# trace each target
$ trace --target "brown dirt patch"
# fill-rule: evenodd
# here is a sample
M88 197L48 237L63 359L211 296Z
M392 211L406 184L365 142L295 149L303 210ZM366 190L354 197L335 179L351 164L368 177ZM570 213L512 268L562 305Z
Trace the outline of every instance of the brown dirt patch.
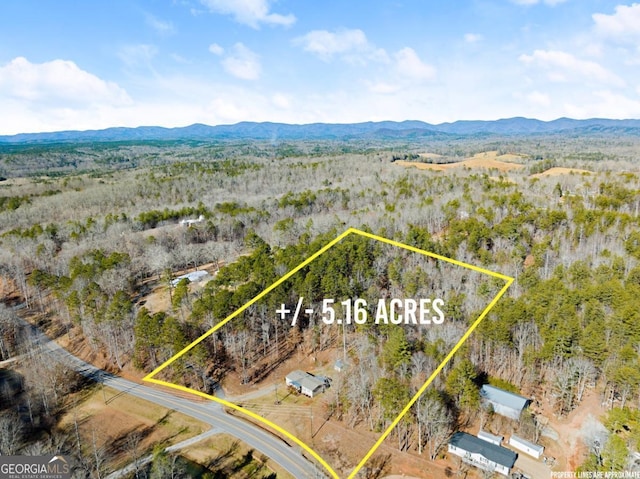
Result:
M551 176L557 176L571 174L593 174L593 172L588 170L572 168L558 167L553 167L541 173L531 175L532 178L535 178Z
M143 297L139 304L146 308L152 314L160 312L170 312L172 307L170 300L170 296L168 286L163 284L156 283L151 286L152 288L150 293Z
M421 170L444 171L451 168L452 164L436 164L430 163L414 162L402 160L397 160L394 164L406 167L414 167Z
M527 255L524 261L523 265L527 268L535 265L535 257L532 255Z
M523 161L523 157L517 154L509 153L507 153L502 155L498 155L494 158L500 161L512 162L516 162Z
M582 438L581 430L586 418L590 415L598 419L607 412L602 405L599 392L593 389L586 392L580 405L567 416L559 419L552 411L551 405L545 401L540 404L539 411L544 417L549 419L548 426L557 432L559 437L558 441L552 441L548 438L542 438L545 445L545 456L556 458L557 462L553 469L558 471L565 470L574 471L584 460L587 454L587 450Z

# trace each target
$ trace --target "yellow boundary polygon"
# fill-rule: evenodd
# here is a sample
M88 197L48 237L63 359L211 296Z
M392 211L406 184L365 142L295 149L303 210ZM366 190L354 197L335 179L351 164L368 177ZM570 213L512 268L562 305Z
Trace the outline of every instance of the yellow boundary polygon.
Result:
M143 381L154 383L190 393L219 403L225 406L236 410L274 429L297 444L310 454L336 479L340 479L338 475L323 458L305 443L281 427L251 411L223 399L180 385L156 379L154 376L177 360L209 336L239 315L245 310L338 243L350 234L356 234L459 266L497 278L504 280L505 285L483 311L434 371L397 417L383 433L346 479L353 479L395 427L402 419L431 383L503 295L513 282L514 278L469 264L433 253L354 228L350 228L337 237L234 312L144 377Z

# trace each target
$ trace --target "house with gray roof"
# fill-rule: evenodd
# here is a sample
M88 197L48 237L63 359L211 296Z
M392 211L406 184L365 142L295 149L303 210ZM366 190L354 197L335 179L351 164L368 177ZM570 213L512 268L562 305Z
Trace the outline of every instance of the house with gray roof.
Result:
M299 392L307 396L313 398L317 393L324 392L326 385L326 381L309 373L299 370L295 370L288 374L285 378L286 385L294 388Z
M486 384L480 389L480 395L485 405L490 404L496 413L512 419L518 420L523 410L530 404L531 400L520 395Z
M505 476L509 477L510 472L514 465L518 456L515 452L501 446L496 445L464 432L457 432L450 439L448 445L448 452L457 456L461 457L462 461L468 464L489 472L496 472Z

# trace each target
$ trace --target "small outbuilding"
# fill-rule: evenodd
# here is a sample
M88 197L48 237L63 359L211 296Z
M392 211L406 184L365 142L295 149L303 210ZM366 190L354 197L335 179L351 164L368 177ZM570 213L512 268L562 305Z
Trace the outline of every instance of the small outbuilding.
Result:
M485 404L490 404L496 413L518 421L523 410L530 404L531 400L520 395L486 384L480 389L480 396Z
M191 283L195 283L203 281L210 278L211 276L207 271L203 270L200 270L192 272L177 277L171 280L171 286L176 287L181 280L186 279Z
M509 445L516 449L525 453L539 460L543 455L544 451L544 447L540 445L536 444L514 435L512 435L509 440Z
M498 446L501 446L504 438L503 436L497 436L482 430L480 430L477 435L478 438Z
M508 477L513 467L518 456L517 453L501 446L496 445L464 432L457 432L450 439L448 445L448 452L457 456L461 457L462 461L485 471L498 473Z
M309 373L299 370L295 370L288 374L285 378L286 385L294 388L300 393L312 398L319 393L324 392L326 385L325 379L317 377Z

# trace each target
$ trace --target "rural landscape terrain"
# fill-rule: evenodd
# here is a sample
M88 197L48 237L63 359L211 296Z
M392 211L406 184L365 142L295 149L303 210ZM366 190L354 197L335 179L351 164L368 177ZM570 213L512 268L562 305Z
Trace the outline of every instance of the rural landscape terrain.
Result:
M502 477L455 451L486 433L502 444L484 454L516 458L505 475L541 479L560 471L640 472L640 121L558 119L551 122L515 118L491 122L461 122L433 125L420 122L298 125L255 123L210 127L116 129L0 136L0 455L66 455L77 478L265 478ZM494 405L486 390L524 400L515 416ZM506 440L515 436L541 452L537 456Z

